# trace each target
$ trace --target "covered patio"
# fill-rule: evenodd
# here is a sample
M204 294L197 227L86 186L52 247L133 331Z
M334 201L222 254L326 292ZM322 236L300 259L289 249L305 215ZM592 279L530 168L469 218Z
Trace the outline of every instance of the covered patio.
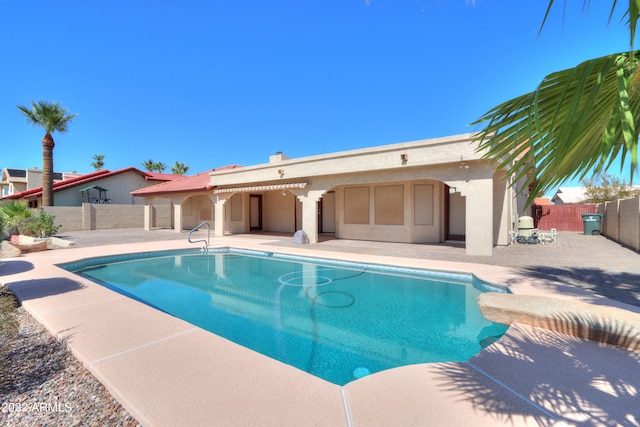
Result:
M215 235L264 231L293 233L302 229L311 243L316 243L320 233L333 233L336 238L409 243L438 243L448 241L464 241L468 255L491 255L494 246L509 244L510 219L515 211L513 196L505 181L495 174L491 164L476 151L471 133L449 137L424 140L292 159L280 152L270 157L269 163L229 170L212 171L211 176L215 204L214 223Z
M245 167L229 166L153 187L132 192L134 196L145 197L145 230L153 227L152 208L155 199L167 197L172 205L172 227L178 232L192 229L203 221L212 223L215 236L264 232L291 234L302 229L310 243L317 243L319 235L328 234L340 239L409 243L432 243L453 242L464 245L468 255L491 255L495 245L507 245L517 212L513 191L476 148L472 133L447 137L422 140L291 159L280 151L271 156L268 163Z

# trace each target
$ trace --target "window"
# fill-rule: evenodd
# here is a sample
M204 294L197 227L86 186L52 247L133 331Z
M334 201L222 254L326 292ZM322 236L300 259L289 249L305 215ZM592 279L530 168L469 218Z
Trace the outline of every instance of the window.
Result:
M344 193L344 221L348 224L369 224L369 187L352 187L350 188L345 188Z

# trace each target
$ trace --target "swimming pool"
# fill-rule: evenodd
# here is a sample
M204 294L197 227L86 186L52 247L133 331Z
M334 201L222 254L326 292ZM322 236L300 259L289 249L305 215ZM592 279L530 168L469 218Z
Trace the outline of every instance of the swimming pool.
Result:
M238 250L225 248L204 254L188 251L138 254L87 260L60 266L66 269L251 349L334 383L342 385L367 374L399 366L416 363L466 360L505 332L506 327L486 321L477 307L476 296L487 288L470 275L441 272L431 272L365 264L358 264Z

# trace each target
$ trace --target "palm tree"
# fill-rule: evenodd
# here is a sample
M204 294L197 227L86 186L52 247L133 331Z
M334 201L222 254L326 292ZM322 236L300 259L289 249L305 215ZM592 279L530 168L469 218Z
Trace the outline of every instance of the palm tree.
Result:
M539 192L544 192L572 178L584 179L588 174L598 175L607 171L619 154L621 159L621 171L628 160L631 167L631 181L638 168L638 140L640 127L640 71L637 52L633 50L636 26L640 13L640 9L636 0L630 0L624 15L630 31L630 51L610 55L586 61L573 68L549 74L534 91L503 103L490 110L474 123L483 127L477 135L480 150L486 150L485 157L494 159L498 167L516 182L524 183L520 191L529 190L529 203ZM554 1L550 0L541 28L544 26ZM619 3L613 0L610 19ZM585 7L589 7L589 0L584 0Z
M156 163L151 159L141 163L142 165L147 171L151 172L155 170L155 167Z
M104 155L103 155L98 154L93 156L94 161L90 164L96 171L100 171L104 165Z
M32 217L33 211L28 208L27 202L18 200L8 200L0 205L0 213L4 218L4 223L9 227L9 231L15 230L16 234L20 235L20 230L26 221Z
M182 175L186 174L190 166L186 166L184 163L176 161L174 165L171 169L173 174Z
M141 163L145 168L147 171L152 172L156 171L161 173L162 172L167 168L167 165L161 162L155 162L151 159L148 159L150 160Z
M46 133L42 140L43 154L42 187L43 206L54 206L53 185L53 150L55 145L52 135L55 130L62 133L67 131L67 126L77 114L70 113L59 103L45 101L31 102L33 108L29 109L24 106L18 105L17 107L26 117L28 122L33 125L42 127Z
M155 164L154 162L153 170L158 171L156 172L162 173L167 167L167 165L161 162L156 162Z

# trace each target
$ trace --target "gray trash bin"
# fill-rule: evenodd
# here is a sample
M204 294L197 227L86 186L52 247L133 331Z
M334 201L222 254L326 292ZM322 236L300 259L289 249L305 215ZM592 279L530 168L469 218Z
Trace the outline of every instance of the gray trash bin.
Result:
M599 235L601 226L601 217L604 215L598 214L582 214L584 233L586 235Z

